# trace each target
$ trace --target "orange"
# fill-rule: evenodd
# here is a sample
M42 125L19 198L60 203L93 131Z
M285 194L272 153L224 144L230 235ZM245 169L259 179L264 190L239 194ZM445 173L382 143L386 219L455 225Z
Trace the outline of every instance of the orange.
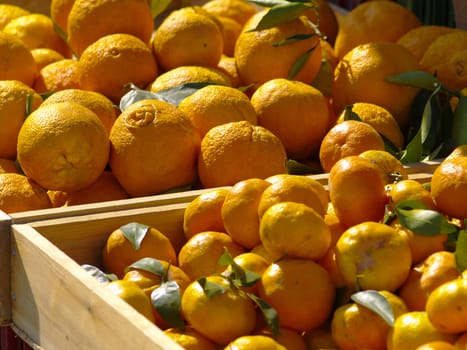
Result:
M330 231L322 216L313 209L301 203L291 202L280 202L269 207L264 213L261 218L260 225L260 237L262 244L273 260L275 260L285 257L317 260L324 256L330 246L331 240Z
M226 123L212 128L206 133L201 142L201 147L198 159L198 173L201 184L204 188L232 185L242 180L250 178L265 178L272 175L286 172L286 153L283 145L278 137L268 130L260 126L255 126L246 121L240 121Z
M391 113L385 108L372 103L357 102L351 105L351 111L357 114L360 119L374 127L378 132L389 140L398 150L402 150L404 146L404 137L401 129L398 123ZM346 111L344 109L339 116L337 122L342 122L345 118Z
M266 9L258 12L250 18L244 26L242 33L237 38L234 54L239 75L244 85L252 85L257 86L275 78L289 78L310 84L320 69L322 56L318 36L312 23L304 16L300 17L281 25L266 29L252 31L257 25L261 18L270 10ZM302 35L306 34L311 35L309 38L292 42L277 46L275 44L298 34ZM295 74L291 70L297 61L305 55L309 55L301 69Z
M90 203L96 203L108 201L127 199L130 197L125 191L114 176L112 172L104 170L97 180L90 185L80 190L67 193L67 199L64 205L69 206Z
M398 293L401 298L405 301L409 309L413 311L421 311L425 310L426 303L429 296L433 290L445 282L458 278L460 274L457 265L454 253L440 250L431 254L425 259L411 268L408 278L401 287Z
M331 315L335 296L335 290L330 277L326 270L314 261L307 259L299 259L285 258L270 265L263 273L260 281L258 295L277 310L281 327L289 328L298 331L306 331L319 326L325 322Z
M121 33L135 36L145 43L149 43L154 27L153 20L149 3L145 0L75 0L68 15L66 31L68 35L68 44L77 56L81 56L85 49L100 38L110 34Z
M443 160L439 166L434 171L431 181L431 194L438 210L447 215L457 218L462 219L467 217L467 207L465 206L464 199L467 194L467 156L459 156Z
M38 74L38 70L33 56L28 48L21 39L9 34L0 31L0 80L18 80L29 86L32 86Z
M231 82L229 76L220 69L200 66L180 66L165 72L164 72L151 82L147 89L152 92L156 92L165 90L189 83L197 83L204 82L230 86Z
M218 349L215 343L204 336L193 328L188 326L183 331L178 328L168 328L163 331L165 335L166 335L175 342L187 350L216 350Z
M384 108L390 112L397 121L402 130L408 126L410 109L415 97L419 90L416 88L386 81L391 76L420 69L418 62L407 48L392 42L373 42L371 43L358 45L347 53L339 62L335 68L332 91L332 99L335 112L339 115L346 106L358 102L372 103ZM393 3L389 1L380 1L377 3Z
M5 158L0 158L0 173L19 173L19 171L14 160Z
M465 145L460 145L456 147L450 152L446 158L449 159L454 158L460 156L467 156L467 144L463 144Z
M426 312L424 311L412 311L403 314L396 318L393 328L389 331L387 342L387 350L413 350L426 343L433 341L445 341L451 343L455 339L453 335L443 333L436 329L430 321Z
M120 298L126 302L148 319L152 322L154 322L154 318L152 312L152 306L150 300L141 288L135 283L131 281L123 280L116 280L108 282L105 286L109 291Z
M187 286L191 283L191 279L178 267L163 260L156 260L160 263L158 265L152 264L154 271L149 271L132 267L130 267L123 277L122 279L134 282L139 286L152 301L151 297L154 290L161 287L162 283L171 282L176 282L181 297ZM153 307L153 312L155 323L159 328L164 329L169 328L170 324L163 318L155 307Z
M300 332L282 327L279 330L279 335L275 338L272 332L270 328L265 327L255 332L255 334L267 336L273 338L280 344L286 348L284 349L291 350L307 350L307 346L303 337Z
M110 99L97 92L78 89L63 89L65 90L57 91L46 99L41 106L46 106L53 103L69 101L78 103L93 111L100 119L109 133L119 111L114 105Z
M54 23L59 27L62 32L66 33L67 31L68 17L75 0L50 0L50 16Z
M178 285L181 294L191 282L190 278L186 274L183 270L178 267L163 260L157 260L158 264L154 272L134 267L129 267L122 279L125 280L129 280L135 282L150 298L152 291L166 281L175 281ZM158 266L161 270L156 270Z
M465 49L467 45L467 31L463 30L458 30L442 35L434 39L432 43L427 48L420 61L421 68L432 74L436 74L437 79L445 86L452 89L456 89L460 90L467 86L467 55Z
M367 159L357 156L349 156L341 159L332 167L328 177L330 199L337 217L344 226L349 227L367 221L378 221L383 218L387 199L384 184L381 178L380 171L372 162Z
M424 205L428 209L432 210L436 210L436 206L431 195L430 190L423 186L423 184L413 179L405 179L389 185L388 184L387 188L390 204L394 207L400 203L406 201L413 201L418 202Z
M258 245L254 247L249 251L252 253L254 253L261 256L262 257L271 264L273 261L269 254L266 250L262 244L258 244Z
M10 213L51 208L52 205L47 194L46 190L25 176L17 173L0 173L0 210L8 214Z
M65 57L60 53L52 49L48 48L38 48L30 50L36 63L37 67L39 71L44 67L51 63L65 59Z
M0 30L2 30L7 23L13 19L22 16L29 14L30 14L30 11L18 5L10 4L0 4Z
M350 156L357 156L363 152L369 150L384 150L385 148L383 140L376 130L370 125L363 122L352 120L348 120L337 124L330 128L324 136L319 149L319 158L321 166L325 172L330 172L333 166L341 159Z
M109 157L109 142L107 132L104 126L95 113L85 107L73 102L62 102L40 108L31 113L22 126L18 135L17 154L18 161L25 174L43 187L50 190L74 191L82 189L88 186L98 179L106 167Z
M258 213L260 218L262 217L268 208L275 204L288 201L303 203L317 212L320 216L324 217L329 201L328 193L322 184L313 178L299 175L283 174L276 175L266 178L266 181L270 182L271 186L267 187L262 194L258 206Z
M216 66L223 52L223 37L222 28L213 20L211 15L202 8L198 6L187 6L172 11L168 15L156 29L154 35L152 42L152 47L158 63L163 71L166 71L180 66L195 65L211 67Z
M339 58L343 58L345 54L358 45L374 42L395 42L403 35L411 29L421 26L421 23L417 16L407 8L396 2L388 1L367 1L369 2L361 3L344 16L342 20L339 24L339 29L334 46L336 53Z
M223 41L223 49L222 53L231 57L234 57L234 52L236 41L242 30L242 25L230 17L221 16L216 19L221 23L223 30L222 29Z
M233 258L234 262L241 268L245 271L253 272L261 276L262 274L270 264L268 260L262 256L258 254L254 253L250 251L250 252L241 253ZM240 288L250 293L257 294L259 282L258 284L258 280L254 285L246 287L245 285ZM228 276L232 275L232 269L230 264L222 273L223 275Z
M68 89L77 89L81 88L79 67L79 63L72 59L64 59L50 63L41 69L37 78L34 83L33 88L39 93L48 93Z
M315 88L300 81L293 81L282 78L277 78L268 81L258 87L251 97L251 102L258 115L258 124L273 132L282 142L287 152L288 157L297 160L303 160L308 158L318 151L322 140L328 130L329 116L326 100L322 93Z
M333 282L336 287L340 287L345 286L345 282L344 282L336 262L335 251L335 246L339 238L346 228L344 227L335 214L328 211L324 217L324 220L328 227L331 235L331 242L329 248L323 257L318 260L318 263L326 269L332 278ZM332 208L332 205L328 206Z
M380 290L386 290L390 292L394 292L402 285L409 274L412 262L411 254L409 245L405 236L395 229L387 225L380 223L368 221L352 226L342 233L337 242L335 249L336 261L343 278L349 288L353 291L357 286L363 290L369 289Z
M365 306L353 302L342 305L335 310L332 317L331 326L332 337L338 346L340 350L382 349L386 349L386 342L391 326L379 315ZM395 318L408 311L404 301L395 294L381 289L378 293L384 297L391 307Z
M105 272L112 273L122 279L125 274L125 269L130 265L140 259L145 258L151 258L164 260L172 264L177 265L177 257L173 246L168 237L154 227L149 226L139 223L131 222L112 231L107 238L102 251L102 260Z
M467 331L467 279L463 278L458 278L445 282L432 291L428 297L426 304L426 311L429 319L435 328L444 333L455 334L462 333Z
M230 191L229 189L223 188L209 190L199 195L187 204L184 212L183 223L183 229L187 240L194 236L196 234L205 231L217 231L224 232L225 230L221 212L223 204Z
M39 13L33 13L18 17L8 22L3 29L3 32L11 34L22 40L24 43L30 50L38 48L49 48L54 50L65 56L69 57L69 50L64 40L55 32L52 19L47 15Z
M31 112L39 107L43 101L42 97L27 85L20 81L16 80L0 80L0 123L2 126L0 129L0 158L16 159L16 151L18 135L21 127L26 118L26 107L28 104L28 99L31 95Z
M336 13L328 0L316 0L316 6L306 12L306 16L314 23L318 26L318 28L323 35L326 41L333 45L338 34L339 26Z
M237 243L247 248L251 249L260 244L259 226L260 222L258 212L258 207L262 193L270 184L268 181L257 178L251 178L237 182L232 186L229 192L226 196L221 209L221 217L226 231L232 238Z
M402 162L390 153L386 151L382 150L368 150L359 154L360 157L370 160L374 164L375 164L380 171L381 176L384 184L393 184L399 182L403 180L408 179L408 175L407 171Z
M199 138L190 120L173 105L163 101L155 100L140 100L130 106L118 116L114 123L109 136L111 146L109 163L112 171L125 190L132 196L139 196L155 194L194 183L196 178L196 160L199 149ZM153 152L146 152L149 148Z
M414 56L419 62L429 45L439 36L452 32L457 29L451 27L440 25L423 25L409 30L397 40L397 43L407 48Z
M85 90L92 90L103 94L117 104L119 103L121 97L126 93L127 84L131 83L140 88L144 88L157 77L159 71L156 60L149 46L135 35L117 33L119 34L110 34L100 38L91 44L83 51L79 60L81 87Z
M245 335L240 337L239 337L227 345L224 350L282 350L288 349L286 347L282 346L279 342L268 336L264 335Z
M178 255L179 267L193 280L216 273L221 273L226 267L218 264L218 260L224 253L226 249L234 257L246 251L245 249L233 241L226 233L214 231L205 231L196 234L192 237L182 246Z
M217 85L208 85L196 91L182 100L177 107L188 116L192 121L201 138L213 127L230 122L246 120L253 125L257 125L257 114L247 95L238 89L229 86Z
M235 58L223 54L220 59L216 68L225 74L228 78L230 82L230 86L238 88L238 87L242 86L242 82L240 80L235 62Z
M243 26L251 16L252 16L257 12L257 8L250 2L243 0L209 0L202 5L203 9L213 15L217 17L226 17L230 18L234 20Z
M194 281L190 284L182 295L181 304L182 312L187 323L201 334L220 345L226 345L238 337L250 334L254 329L256 316L255 307L253 301L247 296L245 292L232 286L228 280L221 276L215 275L205 277L207 282L212 283L223 289L222 292L209 297L204 290L200 281Z
M395 228L402 233L407 237L412 254L412 260L413 264L419 263L428 257L432 254L439 251L445 250L446 246L445 245L449 237L445 234L429 235L418 234L405 227L400 224L400 220L396 218L390 222L390 225Z
M431 341L433 342L429 342L417 347L416 350L456 350L456 349L451 343L443 341Z

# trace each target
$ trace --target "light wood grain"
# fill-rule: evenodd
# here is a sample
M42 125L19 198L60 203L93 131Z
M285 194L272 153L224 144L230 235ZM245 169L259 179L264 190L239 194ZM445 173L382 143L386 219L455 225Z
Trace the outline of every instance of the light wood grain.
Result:
M0 210L0 282L0 325L6 325L10 323L11 319L10 275L11 268L10 265L10 257L11 253L10 246L10 236L11 218Z
M16 253L12 258L12 291L14 299L12 303L12 313L14 326L29 336L27 340L47 349L105 350L126 349L182 350L182 348L164 335L162 331L122 300L108 291L105 287L92 277L73 260L29 225L12 225L12 240Z

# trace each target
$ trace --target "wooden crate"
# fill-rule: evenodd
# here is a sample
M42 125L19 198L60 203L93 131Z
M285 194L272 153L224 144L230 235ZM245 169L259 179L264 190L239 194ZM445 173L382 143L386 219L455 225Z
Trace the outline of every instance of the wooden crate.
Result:
M102 287L79 266L84 263L100 266L100 255L106 239L110 232L122 225L134 221L156 227L170 237L177 249L185 242L182 225L184 209L189 202L207 189L94 204L19 213L8 215L0 212L0 251L0 270L6 278L0 280L0 313L2 325L10 325L29 343L38 344L46 349L62 349L66 348L91 349L123 348L124 344L136 348L149 346L153 349L178 349L173 342L167 340L160 330ZM406 168L410 178L422 182L429 181L439 161L412 164ZM310 176L327 186L328 173Z

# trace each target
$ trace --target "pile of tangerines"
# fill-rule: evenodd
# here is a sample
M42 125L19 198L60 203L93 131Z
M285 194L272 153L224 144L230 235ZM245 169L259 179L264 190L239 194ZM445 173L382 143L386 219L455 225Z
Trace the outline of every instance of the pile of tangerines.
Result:
M210 0L195 4L141 0L51 0L49 14L33 13L19 6L0 4L0 208L8 213L161 194L165 192L204 188L206 192L187 206L184 223L185 241L176 243L155 229L134 222L113 232L103 253L103 270L118 277L110 283L118 292L123 280L134 279L142 283L123 288L124 293L135 296L146 282L146 295L137 302L147 310L142 312L187 348L201 348L260 349L261 345L291 349L412 349L434 340L465 348L466 284L460 276L465 268L464 244L467 186L466 30L424 24L410 11L394 1L366 1L346 14L339 13L326 1ZM438 157L443 159L428 185L407 179L405 163ZM327 187L300 173L330 173ZM443 349L441 344L422 349Z
M110 232L102 253L102 269L95 267L111 291L125 300L158 326L173 340L187 349L333 349L340 350L361 349L420 350L465 349L467 342L467 265L465 218L467 213L458 192L461 182L465 192L467 184L465 180L466 145L455 149L436 169L430 182L424 183L409 179L402 164L386 151L366 151L357 156L345 156L331 168L327 186L309 176L285 174L242 180L230 187L208 189L186 205L183 218L183 239L137 222L129 223Z

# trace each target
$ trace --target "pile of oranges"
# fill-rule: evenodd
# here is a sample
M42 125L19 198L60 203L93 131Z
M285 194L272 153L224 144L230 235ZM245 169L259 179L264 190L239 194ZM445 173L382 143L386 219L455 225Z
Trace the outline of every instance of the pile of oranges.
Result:
M433 75L454 95L450 105L456 110L461 90L467 86L465 48L467 33L462 29L423 25L414 14L394 1L367 1L343 16L324 0L301 3L290 2L281 13L280 6L265 7L242 0L212 0L197 4L159 3L142 0L111 1L107 0L51 0L48 14L33 12L15 5L1 4L0 11L0 208L6 213L159 194L169 191L230 186L242 180L290 173L290 160L315 171L328 172L339 159L369 150L386 150L390 142L394 154L401 154L408 143L414 116L411 109L421 88L387 81L389 76L421 70ZM458 144L448 144L445 150L450 152Z
M453 246L465 233L467 182L466 120L467 62L467 32L463 29L424 25L411 11L394 1L365 1L344 16L324 0L305 2L266 1L210 0L195 4L141 0L51 0L49 14L34 13L15 5L0 5L0 210L9 213L145 196L204 187L206 192L187 205L183 224L184 240L175 239L153 228L132 222L112 232L103 251L103 269L116 277L107 285L187 349L447 349L464 349L467 342L465 260ZM456 133L451 142L439 146L448 155L436 170L429 185L409 180L403 162L414 133L415 105L422 92L420 86L390 82L390 77L422 71L440 83L426 88L443 92L454 120L452 130L438 129L439 133ZM290 173L291 161L330 175L326 187L312 178ZM427 145L433 136L423 124L417 136ZM159 300L170 300L176 311Z
M461 145L437 167L430 183L424 183L408 178L401 163L386 151L367 151L358 156L346 156L333 165L326 185L309 176L279 174L264 178L251 178L237 182L232 186L206 190L187 204L184 213L182 238L136 222L129 223L110 232L102 252L102 271L111 277L106 284L113 290L119 285L117 294L162 329L166 335L187 349L268 349L311 350L324 349L346 350L357 349L432 349L465 349L467 342L467 257L465 253L465 218L467 213L462 201L467 192L467 148ZM457 240L458 248L451 246Z

